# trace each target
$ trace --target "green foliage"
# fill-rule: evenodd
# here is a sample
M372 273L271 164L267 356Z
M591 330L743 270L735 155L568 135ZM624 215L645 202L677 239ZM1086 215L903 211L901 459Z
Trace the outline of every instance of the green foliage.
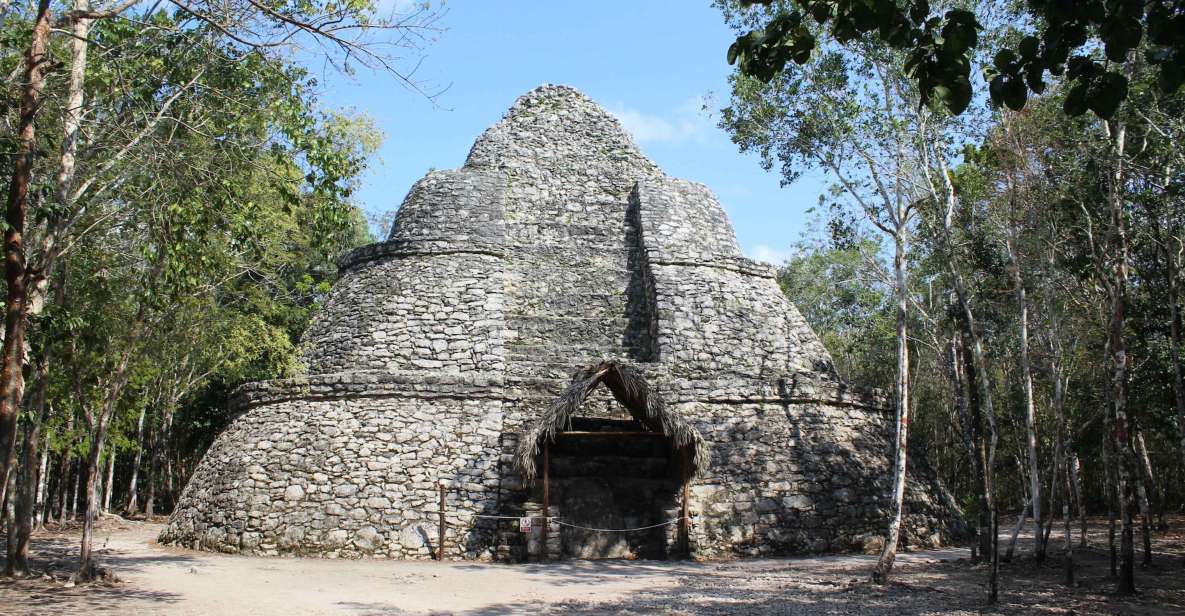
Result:
M1063 108L1068 115L1080 115L1089 109L1102 118L1111 118L1128 95L1128 77L1107 65L1128 63L1132 51L1144 44L1144 61L1157 68L1157 81L1162 93L1175 93L1185 81L1185 7L1180 0L1139 1L1127 0L1068 3L1049 0L1031 0L1021 14L1033 23L1034 31L995 53L991 67L984 72L992 102L1018 111L1025 105L1030 93L1040 95L1046 88L1045 74L1066 78L1070 88ZM791 61L805 65L817 47L817 38L807 20L826 28L840 44L853 44L870 36L889 48L906 53L908 74L916 83L923 105L937 99L954 115L965 111L973 98L971 67L982 27L974 13L959 7L938 11L926 0L855 2L831 0L740 0L741 7L764 5L772 15L766 24L738 37L728 50L728 61L747 75L768 82ZM1101 45L1103 58L1099 58L1097 46Z

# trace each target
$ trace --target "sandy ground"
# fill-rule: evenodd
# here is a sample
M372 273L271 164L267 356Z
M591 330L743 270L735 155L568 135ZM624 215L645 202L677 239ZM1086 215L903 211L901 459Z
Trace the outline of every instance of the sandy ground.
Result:
M71 586L67 582L77 550L77 529L43 532L34 539L35 579L0 581L0 614L86 614L255 615L344 614L360 616L418 614L754 614L973 614L985 611L1022 614L1185 614L1185 549L1182 532L1156 533L1154 565L1137 570L1138 597L1123 599L1109 595L1115 584L1109 577L1104 527L1092 527L1091 549L1078 551L1078 586L1072 589L1061 586L1060 543L1049 561L1040 569L1024 557L1002 566L1001 603L993 610L984 610L986 567L969 563L967 548L953 548L900 554L893 583L882 588L865 582L875 557L850 555L714 562L605 561L512 565L498 564L329 560L243 557L187 551L155 544L159 524L105 519L97 538L101 565L114 572L120 581ZM1171 519L1173 529L1185 529L1185 517Z

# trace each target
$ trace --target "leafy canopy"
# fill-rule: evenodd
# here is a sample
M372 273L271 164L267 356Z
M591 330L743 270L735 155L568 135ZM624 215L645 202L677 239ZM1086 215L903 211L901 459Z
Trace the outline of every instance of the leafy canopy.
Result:
M1025 10L1036 31L999 50L984 75L992 102L1016 110L1023 107L1030 93L1039 95L1044 91L1046 74L1065 77L1070 87L1062 109L1074 117L1089 110L1103 118L1110 118L1128 95L1128 78L1112 65L1126 63L1130 53L1143 45L1145 61L1158 68L1158 85L1165 94L1177 91L1185 80L1185 0L1090 0L1078 2L1027 0ZM982 27L972 11L955 7L938 16L927 0L788 0L739 0L742 6L765 5L775 16L765 25L737 38L728 51L728 60L746 74L768 82L791 61L804 65L818 45L807 20L829 28L832 36L844 45L871 34L883 43L908 55L906 68L919 87L924 105L936 99L955 115L963 112L972 101L971 57L981 43L978 32Z

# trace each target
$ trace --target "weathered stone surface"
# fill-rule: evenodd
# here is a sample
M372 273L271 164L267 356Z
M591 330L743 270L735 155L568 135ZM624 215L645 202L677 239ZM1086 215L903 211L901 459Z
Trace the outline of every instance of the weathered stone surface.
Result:
M883 396L836 380L826 350L779 288L771 267L743 258L724 212L706 186L667 177L640 153L612 115L569 87L543 86L521 97L503 119L479 137L462 169L431 173L411 188L387 241L357 249L340 259L341 277L305 337L306 377L251 384L238 391L234 402L243 412L213 444L186 487L161 540L193 547L246 553L350 557L429 558L437 546L439 484L447 485L446 554L452 558L523 558L529 540L540 550L558 551L559 535L522 537L513 521L479 517L538 514L537 497L512 468L511 457L519 436L563 388L572 372L603 358L624 359L642 368L650 385L697 428L711 448L712 462L690 485L691 546L698 556L721 557L864 548L885 529L893 417ZM907 539L926 542L951 531L958 510L918 456L908 493ZM585 402L588 416L624 416L603 392Z

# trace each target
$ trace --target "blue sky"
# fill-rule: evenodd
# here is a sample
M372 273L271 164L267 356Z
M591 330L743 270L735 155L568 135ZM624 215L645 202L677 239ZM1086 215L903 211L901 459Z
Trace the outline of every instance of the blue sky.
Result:
M455 168L462 164L474 139L488 126L497 121L518 96L545 82L575 86L619 117L643 150L670 175L703 182L713 189L728 212L744 252L754 258L779 263L811 219L806 210L814 205L825 183L823 177L810 174L791 187L780 189L777 174L763 172L755 156L740 154L724 132L717 128L714 110L727 102L725 51L733 38L718 12L705 1L450 0L438 24L443 30L427 49L417 78L447 88L435 106L396 83L389 75L362 72L352 78L329 74L322 101L326 106L350 107L370 115L386 135L385 144L363 183L357 200L369 212L377 214L396 209L413 183L431 168ZM710 115L700 111L706 99L712 107Z

